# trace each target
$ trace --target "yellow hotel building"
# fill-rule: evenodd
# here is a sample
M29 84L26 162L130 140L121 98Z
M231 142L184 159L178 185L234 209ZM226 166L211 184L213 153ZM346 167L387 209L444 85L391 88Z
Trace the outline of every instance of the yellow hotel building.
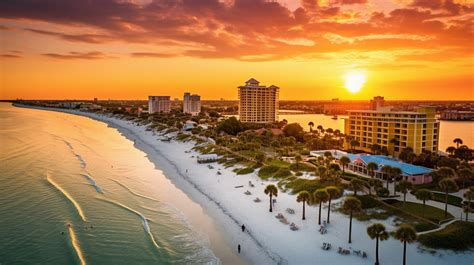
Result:
M435 108L429 107L420 107L414 111L392 111L390 107L383 107L383 98L379 97L372 100L373 110L348 110L349 116L345 121L345 134L358 141L359 145L355 149L371 152L371 146L378 143L382 148L386 147L390 154L398 155L400 151L407 147L411 147L415 154L419 154L424 150L432 151L434 152L438 151L439 135L439 121L435 118L436 112ZM346 141L345 148L350 149L350 142Z

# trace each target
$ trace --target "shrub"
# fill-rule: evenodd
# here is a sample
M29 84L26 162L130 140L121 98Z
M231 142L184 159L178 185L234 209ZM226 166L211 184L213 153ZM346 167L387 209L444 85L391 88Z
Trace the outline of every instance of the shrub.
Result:
M239 175L243 175L252 173L255 170L251 167L245 167L247 168L242 168L237 170L236 173Z
M422 235L421 234L419 238L419 242L428 247L435 248L447 249L458 250L467 250L474 247L474 223L458 221L454 223L449 225L442 230Z
M292 176L292 174L290 170L286 168L280 168L274 175L273 177L278 179L279 178L285 178L291 176Z
M259 170L258 175L260 178L265 179L272 177L280 168L280 167L273 165L267 165L269 166L264 166Z

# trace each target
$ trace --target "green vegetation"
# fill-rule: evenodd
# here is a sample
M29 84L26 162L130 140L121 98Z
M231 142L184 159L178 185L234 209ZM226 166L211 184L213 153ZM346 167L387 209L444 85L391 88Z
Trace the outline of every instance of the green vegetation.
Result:
M254 172L254 169L251 167L247 167L245 168L241 168L236 171L237 174L240 175L250 174L250 173Z
M459 207L463 206L462 205L462 198L452 195L448 195L448 204ZM445 194L444 194L433 192L433 196L432 200L444 203L445 201Z
M438 208L432 206L426 205L425 208L425 214L424 218L425 218L432 221L436 223L438 223L443 220L453 218L453 216L452 215L448 213L448 217L446 219L444 216L444 211ZM391 204L391 205L411 214L422 217L421 216L421 214L423 210L423 205L421 204L410 202L405 202L405 206L403 202L396 201L398 202L396 202Z
M273 176L280 168L280 167L273 165L267 165L269 166L265 166L261 167L258 173L258 176L263 179L267 179Z
M421 234L419 238L419 242L426 246L431 248L444 249L461 250L459 251L472 249L474 246L474 223L458 221L451 224L442 230L422 235Z

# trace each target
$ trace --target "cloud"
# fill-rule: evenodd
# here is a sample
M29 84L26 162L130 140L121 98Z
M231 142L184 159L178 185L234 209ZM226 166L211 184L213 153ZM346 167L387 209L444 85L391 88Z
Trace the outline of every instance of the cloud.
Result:
M146 52L145 52L135 52L130 54L132 55L130 56L134 57L145 58L149 57L154 58L168 58L177 56L177 54L165 53Z
M22 58L22 56L15 54L10 54L6 53L8 54L1 54L0 56L3 58Z
M0 18L19 22L27 20L40 21L70 29L61 31L39 26L34 28L24 27L27 31L75 43L102 44L111 42L130 43L142 43L159 47L173 45L177 51L170 54L152 53L131 53L132 57L147 57L192 56L203 58L233 58L239 60L272 60L331 52L346 51L388 50L412 47L424 47L441 50L446 47L464 48L472 43L473 34L472 19L474 12L471 4L462 4L449 0L415 0L405 4L400 3L400 8L387 11L374 5L356 5L368 3L366 0L335 0L326 5L314 0L302 0L300 7L291 10L280 2L263 0L235 0L231 1L209 0L152 0L146 1L116 0L85 1L75 0L2 0L0 4ZM67 58L86 56L95 58L99 56L50 53Z
M111 57L105 55L104 53L95 51L89 52L75 52L73 51L66 54L50 53L41 54L44 56L56 59L60 59L69 60L76 59L93 60L110 58Z

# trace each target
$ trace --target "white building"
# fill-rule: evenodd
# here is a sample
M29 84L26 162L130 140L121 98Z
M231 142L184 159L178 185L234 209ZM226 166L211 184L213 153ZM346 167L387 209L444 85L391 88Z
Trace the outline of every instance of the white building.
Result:
M245 82L244 86L238 86L239 100L239 118L241 122L258 123L271 123L278 120L278 102L279 88L273 85L267 87L259 85L259 81L252 78Z
M187 93L184 93L183 104L183 113L191 114L192 115L196 115L200 113L201 111L201 103L200 96L196 94L190 94L189 92L185 92Z
M149 114L157 113L161 112L168 113L170 112L171 108L170 96L149 96L148 106L149 112Z

